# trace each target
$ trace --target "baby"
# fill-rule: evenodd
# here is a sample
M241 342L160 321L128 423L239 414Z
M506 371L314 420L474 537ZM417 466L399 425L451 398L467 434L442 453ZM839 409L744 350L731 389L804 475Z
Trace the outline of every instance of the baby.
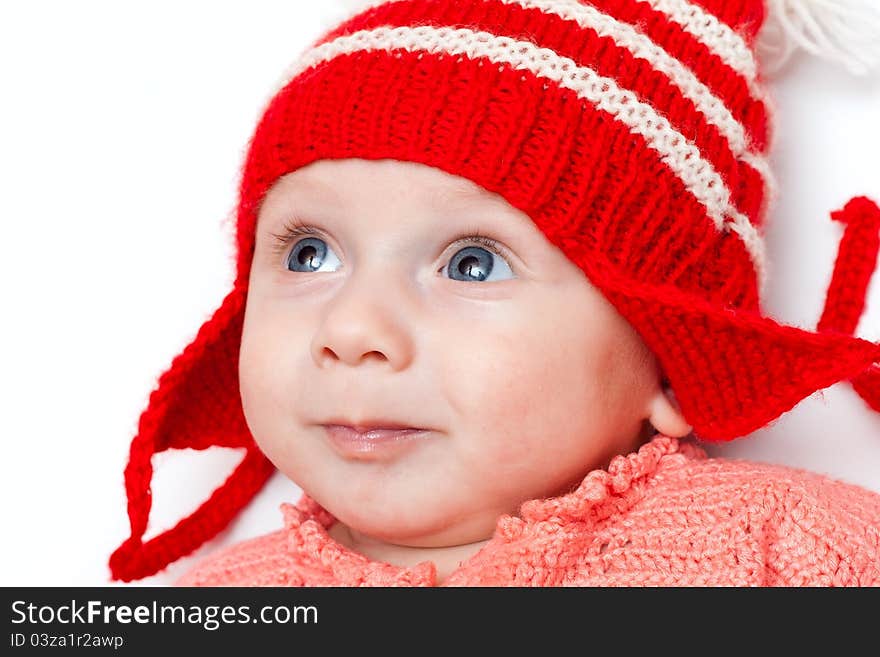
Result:
M278 468L305 491L297 504L282 504L284 527L213 554L177 582L181 585L593 585L601 584L880 585L880 496L857 486L781 466L709 458L696 442L732 440L768 423L816 390L847 379L877 411L880 407L880 346L853 337L877 255L880 208L861 196L833 215L847 226L818 333L779 325L759 312L764 277L763 222L772 189L767 163L770 118L751 51L765 12L761 0L683 2L519 0L397 1L374 3L332 30L302 56L266 108L248 148L239 194L237 280L219 308L161 378L140 421L125 478L133 535L111 556L112 577L131 581L156 572L220 532ZM150 457L167 448L245 447L243 463L201 508L170 530L143 544L149 513Z
M374 559L413 565L429 557L443 576L487 540L501 514L515 514L524 499L556 495L575 487L589 470L606 466L614 455L636 450L654 430L681 437L691 429L661 389L657 365L644 343L577 268L543 236L530 219L497 196L450 174L419 164L392 161L321 160L282 178L267 196L260 214L243 331L239 373L244 414L261 450L280 469L341 521L330 529L337 540ZM290 218L309 218L308 233Z

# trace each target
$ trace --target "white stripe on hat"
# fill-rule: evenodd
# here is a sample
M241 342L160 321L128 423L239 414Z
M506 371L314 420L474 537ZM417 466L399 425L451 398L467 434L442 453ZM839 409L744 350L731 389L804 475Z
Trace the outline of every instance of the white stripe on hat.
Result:
M687 0L632 0L645 3L664 15L698 40L727 65L744 78L750 90L751 96L757 100L765 100L766 94L757 83L757 59L753 50L748 45L739 33L702 7ZM349 10L346 20L371 8L405 0L348 0ZM567 4L588 8L598 12L596 8L589 5L589 0L560 0L560 4ZM517 3L527 6L527 0L499 0L513 4ZM541 7L554 4L553 0L547 2L535 2L534 6Z
M757 64L753 51L736 31L700 6L686 0L635 0L647 3L654 9L664 14L694 36L728 65L745 78L752 89L757 76ZM754 97L761 98L761 93L755 90Z
M766 273L763 239L751 222L731 204L729 188L711 164L703 158L698 148L672 127L668 120L642 101L630 90L621 89L613 79L601 76L588 67L583 67L547 48L539 48L532 43L494 35L487 32L446 27L416 26L364 30L342 36L306 51L290 68L285 77L288 82L307 69L340 56L361 51L393 50L422 51L434 54L466 55L470 58L486 57L493 63L512 66L516 70L526 70L540 78L548 79L588 100L629 127L631 132L642 135L650 148L660 153L661 158L680 179L688 191L706 208L718 231L732 230L740 236L753 263L762 293Z
M745 162L760 174L770 188L775 185L774 176L765 157L749 149L744 126L735 119L725 104L688 68L645 35L637 31L634 27L577 0L498 0L503 3L519 5L525 8L535 8L578 23L582 27L594 29L600 36L610 37L621 47L628 49L634 57L645 60L656 70L667 76L678 88L685 97L692 101L698 110L710 124L716 127L727 141L731 150L736 158Z
M735 158L745 163L760 174L772 197L776 187L776 180L767 160L762 153L751 150L744 126L732 114L725 104L685 65L633 26L578 0L497 0L501 3L520 6L525 9L535 9L575 22L582 27L595 30L600 36L612 38L619 47L629 50L634 57L645 60L657 71L664 74L726 140ZM682 0L636 0L647 2L689 31L745 78L751 88L754 81L754 60L751 51L735 32L699 7ZM356 3L357 12L404 0L375 0ZM757 98L763 97L764 93L756 90L753 95Z

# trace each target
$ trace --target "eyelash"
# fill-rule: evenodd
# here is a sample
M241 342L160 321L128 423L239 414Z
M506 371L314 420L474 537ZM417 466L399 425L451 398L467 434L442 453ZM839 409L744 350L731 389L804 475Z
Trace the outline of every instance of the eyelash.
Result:
M277 234L273 232L268 233L273 238L272 249L273 256L277 259L281 257L294 242L297 238L311 236L315 236L320 237L320 232L315 228L302 224L297 218L293 217L283 224L281 234Z
M269 235L273 238L272 251L274 259L280 259L299 238L312 236L324 239L323 234L318 229L304 224L296 217L292 217L284 223L280 235L270 231ZM475 228L463 236L453 240L452 245L478 244L497 255L509 261L511 260L504 247L497 241L480 233L479 229Z

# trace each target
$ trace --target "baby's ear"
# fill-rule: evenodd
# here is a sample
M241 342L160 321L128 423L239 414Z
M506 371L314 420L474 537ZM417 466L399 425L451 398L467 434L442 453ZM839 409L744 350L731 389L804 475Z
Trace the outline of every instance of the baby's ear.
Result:
M685 419L679 407L673 391L665 384L658 387L650 402L648 419L659 433L672 437L684 437L692 431L692 427Z

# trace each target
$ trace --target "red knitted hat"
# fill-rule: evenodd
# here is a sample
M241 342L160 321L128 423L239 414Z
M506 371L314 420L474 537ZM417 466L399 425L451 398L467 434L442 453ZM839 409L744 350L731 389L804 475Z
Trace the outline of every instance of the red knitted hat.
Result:
M880 246L880 208L866 197L855 198L830 216L846 225L823 315L815 333L779 324L761 314L760 301L765 272L763 222L774 195L767 157L771 139L771 109L755 53L765 16L765 0L501 0L394 0L374 3L332 29L302 55L268 103L251 140L242 171L237 212L237 274L231 292L159 379L141 416L124 476L132 534L109 558L112 578L126 581L152 575L216 535L249 502L275 470L248 432L240 400L237 366L257 213L263 196L279 177L319 159L384 158L421 163L470 179L526 213L636 329L655 356L697 438L724 442L763 427L813 392L848 380L871 407L880 411L880 345L854 337ZM169 530L144 543L151 503L152 456L166 449L246 447L246 456L228 479L197 510ZM778 29L809 48L809 31L796 25L819 25L804 0L770 3L790 10L774 15ZM857 53L826 47L857 69Z

